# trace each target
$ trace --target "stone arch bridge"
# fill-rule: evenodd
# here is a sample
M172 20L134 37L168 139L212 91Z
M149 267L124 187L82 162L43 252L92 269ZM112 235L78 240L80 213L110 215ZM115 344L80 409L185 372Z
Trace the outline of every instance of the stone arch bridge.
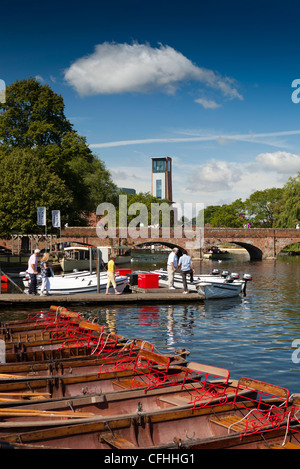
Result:
M97 236L96 227L69 227L62 230L62 242L78 242L90 244L96 246L113 246L126 245L129 247L135 247L147 244L162 244L171 247L175 246L180 248L187 249L194 258L199 257L211 246L227 243L231 243L237 245L246 249L249 253L251 260L273 259L276 258L282 249L287 246L294 243L300 242L300 230L294 229L259 229L211 228L206 228L202 230L202 236L197 236L196 228L182 229L180 237L174 229L170 228L169 235L164 235L161 228L154 237L151 228L146 229L146 233L141 231L141 236L133 238L129 236L125 237L121 237L117 229L114 237L100 238ZM193 239L193 248L188 247Z

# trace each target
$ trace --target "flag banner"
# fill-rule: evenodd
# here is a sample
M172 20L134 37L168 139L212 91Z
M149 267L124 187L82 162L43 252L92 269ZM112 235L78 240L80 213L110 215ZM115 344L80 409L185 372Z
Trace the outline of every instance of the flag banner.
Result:
M37 224L40 226L46 226L46 207L37 207Z
M60 219L60 210L52 210L52 226L58 228L61 226Z

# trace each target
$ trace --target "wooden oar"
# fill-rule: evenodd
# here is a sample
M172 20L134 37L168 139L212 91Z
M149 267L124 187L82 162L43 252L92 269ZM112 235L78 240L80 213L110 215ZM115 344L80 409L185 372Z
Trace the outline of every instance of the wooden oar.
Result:
M0 395L0 401L4 401L3 402L7 401L16 400L20 400L25 399L23 400L45 399L49 399L51 395L50 393L44 392L46 393L32 392L1 392Z
M87 412L60 411L47 411L31 409L23 409L5 408L0 410L0 417L46 417L75 418L79 418L94 417L95 414Z
M23 375L11 374L6 374L0 373L0 379L4 379L19 378L25 378L27 377Z

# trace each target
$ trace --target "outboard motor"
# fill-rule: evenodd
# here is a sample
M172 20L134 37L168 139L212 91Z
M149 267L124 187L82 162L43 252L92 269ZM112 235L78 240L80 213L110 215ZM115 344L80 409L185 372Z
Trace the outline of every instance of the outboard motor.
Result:
M234 281L234 277L231 275L227 275L225 279L226 283L232 283Z
M251 274L244 274L243 279L244 280L247 282L247 281L251 281L252 279L252 278Z
M218 269L213 269L212 274L213 275L219 275L220 274L220 270Z
M229 272L225 270L223 272L222 270L221 276L225 278L229 275Z
M243 279L245 282L244 290L243 291L245 297L246 295L246 288L247 282L252 280L252 278L251 274L244 274Z
M237 279L235 280L239 279L239 274L237 273L231 273L231 277L232 275L233 279Z

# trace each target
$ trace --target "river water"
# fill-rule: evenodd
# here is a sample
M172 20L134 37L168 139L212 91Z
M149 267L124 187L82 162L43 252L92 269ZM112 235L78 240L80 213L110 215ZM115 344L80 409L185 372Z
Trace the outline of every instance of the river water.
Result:
M76 309L98 317L98 322L102 324L107 323L112 331L131 339L140 338L152 342L160 353L169 353L185 348L190 352L188 360L230 369L232 379L244 376L257 379L288 388L291 393L300 391L300 257L285 256L278 259L250 262L247 254L238 253L229 260L220 263L213 261L195 262L197 273L210 273L214 267L242 274L250 273L254 279L248 284L246 297L222 300L212 300L205 303L195 302L170 305L157 305L145 304L137 306L132 305L112 307L83 307ZM136 253L131 268L149 270L165 266L167 254L150 254L146 258ZM25 311L1 310L1 319L24 317Z

